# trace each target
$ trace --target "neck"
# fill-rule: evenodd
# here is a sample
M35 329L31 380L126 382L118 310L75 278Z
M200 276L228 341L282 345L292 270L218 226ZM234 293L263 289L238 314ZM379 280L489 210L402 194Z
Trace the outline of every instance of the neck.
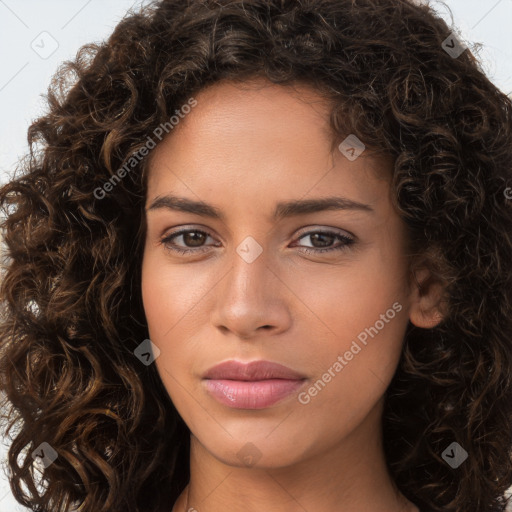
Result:
M306 510L321 510L327 512L357 512L365 509L374 512L418 512L417 508L400 494L389 473L386 465L380 432L380 415L378 410L372 413L348 437L325 452L313 454L287 466L261 467L242 467L226 464L206 449L195 436L191 435L190 454L190 482L176 503L172 512L224 512L228 510L243 510L247 512L259 512L263 510L278 510L282 512L302 512Z

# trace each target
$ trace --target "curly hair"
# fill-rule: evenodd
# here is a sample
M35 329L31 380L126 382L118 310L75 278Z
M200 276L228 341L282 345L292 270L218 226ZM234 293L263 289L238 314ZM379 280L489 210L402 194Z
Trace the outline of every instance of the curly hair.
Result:
M81 512L168 510L189 481L189 429L177 413L153 365L143 365L133 352L149 336L141 297L141 264L146 227L144 205L148 157L140 160L100 197L99 191L143 146L148 137L194 94L221 79L242 83L259 76L279 85L307 84L329 102L333 145L354 133L372 151L393 157L392 201L407 227L411 253L410 274L423 265L445 289L443 321L429 330L408 325L399 366L386 393L382 422L387 463L400 492L419 506L445 512L497 512L506 509L506 491L512 484L512 201L507 195L512 178L512 101L486 77L470 47L455 57L447 51L445 41L455 35L430 5L404 0L164 0L128 12L105 42L83 46L74 60L65 62L56 73L47 94L47 112L28 127L30 154L17 165L18 174L0 189L5 257L2 265L0 343L0 385L5 435L15 432L8 454L9 480L16 500L39 512L66 511L78 506ZM469 454L467 460L454 470L442 459L442 452L455 441ZM57 457L36 477L33 462L37 450ZM36 487L44 482L44 495Z

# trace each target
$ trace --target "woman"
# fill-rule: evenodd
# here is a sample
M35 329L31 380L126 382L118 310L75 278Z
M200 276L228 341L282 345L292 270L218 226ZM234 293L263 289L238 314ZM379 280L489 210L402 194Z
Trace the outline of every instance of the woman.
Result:
M16 499L35 510L216 512L220 510L426 512L503 512L512 478L512 212L511 208L512 102L485 77L471 53L429 7L408 0L194 1L163 0L123 19L105 44L84 47L76 60L62 67L50 92L48 113L29 128L32 154L21 175L0 189L7 256L1 290L5 311L1 326L1 378L6 422L19 427L8 454ZM38 496L33 464L45 475L47 492ZM30 455L19 465L17 460L24 449Z

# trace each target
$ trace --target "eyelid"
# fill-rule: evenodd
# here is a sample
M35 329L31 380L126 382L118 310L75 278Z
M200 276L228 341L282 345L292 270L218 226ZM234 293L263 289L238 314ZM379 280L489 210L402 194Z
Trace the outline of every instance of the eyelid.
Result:
M353 233L345 229L325 226L317 225L311 225L300 229L294 236L294 238L299 238L307 234L314 233L322 231L335 233L355 240L358 238ZM182 234L184 232L193 231L202 232L213 238L215 238L212 234L209 228L204 227L201 225L184 225L176 228L176 231L172 231L161 236L161 238L167 238L171 236Z
M305 235L318 232L327 232L335 234L356 240L357 237L352 233L344 229L331 227L321 226L316 225L312 226L308 226L295 235L296 238L299 238Z

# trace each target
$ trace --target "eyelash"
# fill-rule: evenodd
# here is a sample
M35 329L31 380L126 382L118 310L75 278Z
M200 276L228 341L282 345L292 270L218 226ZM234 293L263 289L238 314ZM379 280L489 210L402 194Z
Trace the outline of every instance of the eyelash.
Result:
M332 236L344 242L343 244L333 248L316 248L301 247L301 250L309 254L316 254L337 251L347 250L355 241L355 240L345 235L342 235L333 231L327 231L317 230L304 233L297 239L299 240L310 235L317 234ZM209 249L204 247L195 249L184 249L171 244L170 243L171 240L185 233L199 233L203 235L210 236L210 234L202 230L196 229L183 229L172 233L163 238L161 242L166 250L185 255L193 253L201 253L206 251Z

